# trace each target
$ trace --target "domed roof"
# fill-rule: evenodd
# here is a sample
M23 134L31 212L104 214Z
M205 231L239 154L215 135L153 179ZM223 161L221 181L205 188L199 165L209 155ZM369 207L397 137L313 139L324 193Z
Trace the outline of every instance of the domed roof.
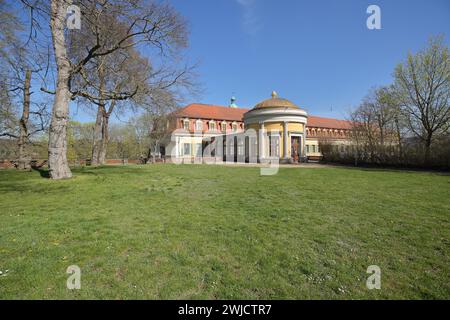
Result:
M283 108L298 109L300 108L290 101L286 99L278 97L276 92L274 90L272 93L272 98L268 99L267 99L257 104L253 109L253 110L267 108Z

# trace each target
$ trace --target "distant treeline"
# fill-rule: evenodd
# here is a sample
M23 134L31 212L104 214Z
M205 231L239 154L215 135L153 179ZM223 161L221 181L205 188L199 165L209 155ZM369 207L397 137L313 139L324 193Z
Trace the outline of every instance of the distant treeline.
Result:
M333 142L324 140L320 142L324 160L345 163L359 164L450 168L450 137L449 133L450 117L450 57L448 47L444 45L441 37L431 40L427 48L415 54L409 54L406 60L398 65L394 71L394 81L391 85L373 89L356 109L348 116L352 123L351 142L348 146L336 147Z

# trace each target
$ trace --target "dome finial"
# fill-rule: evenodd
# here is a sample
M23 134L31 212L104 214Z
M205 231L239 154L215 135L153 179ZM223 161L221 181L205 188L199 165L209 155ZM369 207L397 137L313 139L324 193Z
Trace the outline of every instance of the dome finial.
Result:
M230 104L229 107L234 108L238 108L238 107L235 102L236 102L236 97L233 95L230 100Z
M273 97L271 98L276 98L277 96L277 92L276 91L272 91L271 96Z

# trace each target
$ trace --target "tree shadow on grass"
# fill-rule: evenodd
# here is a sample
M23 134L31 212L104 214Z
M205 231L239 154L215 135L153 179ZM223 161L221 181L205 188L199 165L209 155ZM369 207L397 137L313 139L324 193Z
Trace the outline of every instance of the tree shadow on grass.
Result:
M357 166L344 164L324 163L325 164L338 168L354 169L355 170L361 171L384 172L395 172L400 173L398 172L411 173L429 173L437 175L448 176L450 175L450 168L432 168L410 167L393 166L361 165Z
M85 174L97 176L104 174L112 175L113 174L122 174L126 173L131 174L133 173L138 174L137 170L128 168L128 169L124 166L100 166L98 167L83 167L71 168L72 172L75 173ZM31 170L39 172L41 177L49 179L50 177L49 170L37 166L33 166Z
M442 176L450 176L450 172L444 170L434 169L412 168L385 168L379 167L381 168L373 167L372 168L366 167L355 167L355 169L359 169L361 171L383 172L408 173L421 173L437 175Z
M128 166L120 165L104 165L102 166L91 166L74 168L72 172L76 172L84 174L97 175L117 175L130 174L141 175L143 170L138 170L141 168L136 166L134 168L132 165Z
M41 167L37 167L33 166L32 169L33 170L39 172L39 173L41 177L49 179L50 177L50 175L48 169L44 169Z

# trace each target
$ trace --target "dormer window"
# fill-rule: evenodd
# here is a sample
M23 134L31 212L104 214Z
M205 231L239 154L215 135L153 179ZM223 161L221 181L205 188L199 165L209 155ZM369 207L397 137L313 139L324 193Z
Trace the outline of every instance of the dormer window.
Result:
M189 121L188 119L184 119L183 122L183 129L187 131L189 131Z
M211 131L215 131L216 129L216 125L215 121L212 121L212 119L209 123L209 130Z
M195 126L196 131L202 131L203 129L203 122L201 120L197 120Z

